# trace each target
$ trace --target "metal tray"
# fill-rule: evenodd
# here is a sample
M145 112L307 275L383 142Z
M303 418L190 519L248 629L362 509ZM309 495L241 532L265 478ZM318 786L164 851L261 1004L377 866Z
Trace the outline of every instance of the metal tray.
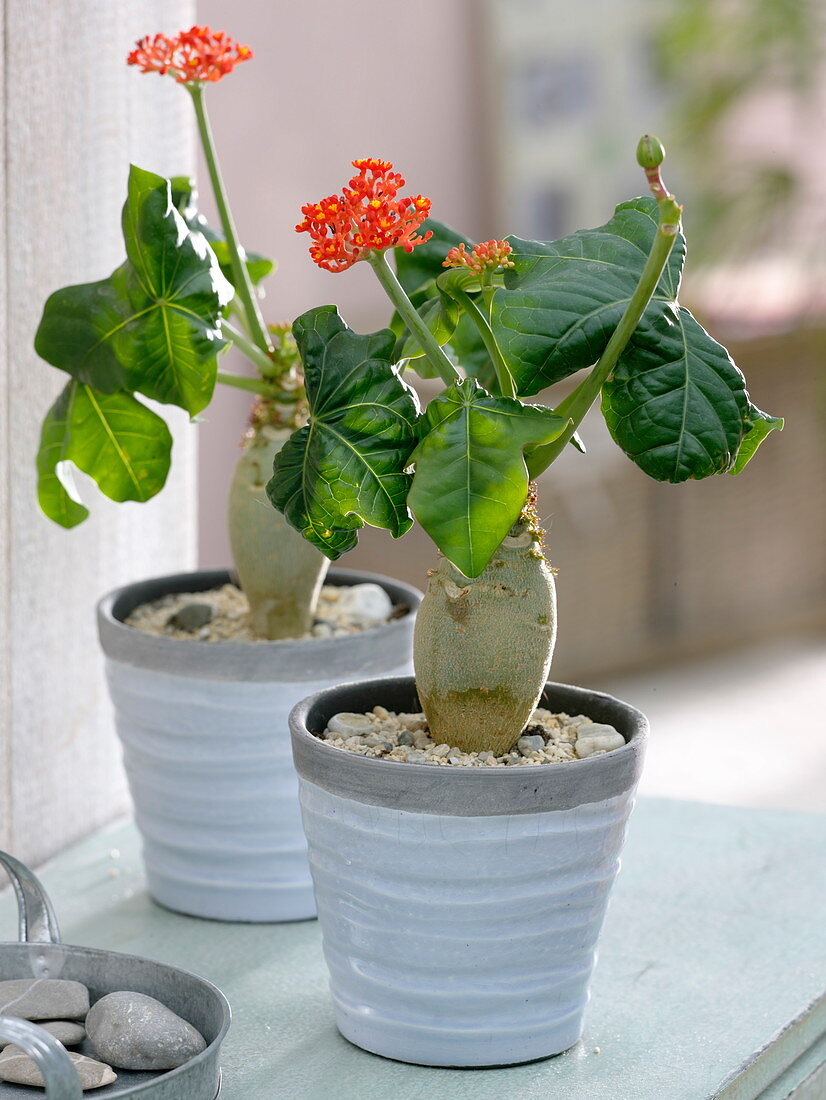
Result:
M40 1094L50 1100L80 1100L84 1096L105 1099L132 1097L150 1100L216 1100L220 1092L221 1079L219 1061L220 1046L231 1023L230 1005L219 989L209 982L186 971L135 956L62 944L54 910L39 880L21 862L0 851L0 863L8 873L17 896L19 916L19 942L0 943L0 980L30 977L43 977L76 980L87 986L93 1003L107 993L125 989L153 996L198 1029L209 1044L203 1052L178 1069L161 1072L131 1072L117 1069L117 1082L82 1094L75 1070L62 1045L38 1025L0 1014L0 1040L13 1042L36 1059L46 1082L45 1094L28 1086L0 1083L0 1100L32 1100ZM87 1041L76 1049L95 1058Z

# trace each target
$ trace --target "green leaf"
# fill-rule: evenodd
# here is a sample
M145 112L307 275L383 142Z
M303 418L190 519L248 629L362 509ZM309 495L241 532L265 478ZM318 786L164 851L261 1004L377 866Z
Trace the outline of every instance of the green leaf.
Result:
M728 472L733 475L740 474L752 458L765 438L774 430L783 430L785 420L765 413L753 405L750 405L748 413L751 425L741 443L734 462Z
M657 480L675 482L702 478L731 469L750 423L750 406L743 376L726 351L697 322L685 308L673 306L666 313L644 318L621 356L613 374L603 388L602 410L613 439L643 471Z
M101 393L111 394L130 389L165 403L176 404L194 416L210 402L215 382L217 353L225 346L219 327L220 310L232 298L232 288L221 274L214 254L200 234L189 231L171 201L169 181L132 165L122 223L128 259L107 280L59 289L48 298L35 339L35 349L42 358Z
M471 247L473 242L442 223L432 219L426 219L420 230L421 235L429 231L434 234L426 243L415 246L409 254L402 247L395 250L397 276L403 288L409 296L418 290L426 283L444 272L443 262L450 249L462 243Z
M301 534L333 560L357 544L357 530L366 524L387 529L397 538L413 525L405 503L411 479L405 470L417 438L418 405L414 392L398 377L393 364L394 334L387 329L368 335L356 334L345 325L334 305L310 310L296 320L292 328L303 361L310 422L292 436L276 457L267 492L272 503Z
M440 549L467 577L478 577L518 517L527 497L528 475L524 456L526 449L553 441L570 422L541 406L524 405L515 399L491 396L471 378L454 384L429 404L423 418L425 434L410 459L416 468L408 502L415 516Z
M235 285L229 249L223 234L211 228L197 206L198 192L193 179L185 176L170 179L172 191L172 202L192 231L201 233L210 244L217 257L222 273L231 284ZM246 265L252 281L255 286L265 277L273 272L276 267L275 261L254 252L246 252Z
M658 223L656 200L644 197L620 204L608 224L548 244L511 238L513 269L506 270L505 287L496 289L493 300L492 329L521 395L532 394L598 361L633 294L654 239ZM662 313L677 295L685 250L684 238L678 237L646 315Z
M63 527L73 527L86 518L88 511L79 501L69 472L64 464L70 462L94 479L103 493L114 501L147 501L164 486L170 464L172 438L164 420L128 393L102 394L75 380L71 380L47 414L43 424L37 460L39 503L45 514Z

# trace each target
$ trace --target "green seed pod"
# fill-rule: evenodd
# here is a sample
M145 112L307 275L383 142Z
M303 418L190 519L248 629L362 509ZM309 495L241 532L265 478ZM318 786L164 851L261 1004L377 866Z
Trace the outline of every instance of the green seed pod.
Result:
M645 169L655 168L662 164L665 157L665 150L662 144L655 136L649 135L644 135L640 140L637 147L636 156L638 164Z

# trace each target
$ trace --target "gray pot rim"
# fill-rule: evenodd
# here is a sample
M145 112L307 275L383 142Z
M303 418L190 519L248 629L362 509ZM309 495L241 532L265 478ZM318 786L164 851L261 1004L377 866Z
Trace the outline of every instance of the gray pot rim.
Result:
M624 747L602 756L551 764L492 769L452 767L392 761L360 756L332 746L317 737L333 714L342 711L362 713L379 704L397 712L420 710L413 677L395 677L350 683L322 690L295 705L289 717L295 766L300 777L334 794L366 804L425 814L484 817L565 810L628 793L638 784L649 728L647 718L638 709L605 693L548 681L539 703L555 711L584 715L615 726L626 739Z
M408 613L386 624L366 629L353 636L248 642L222 641L206 644L189 640L152 635L127 626L123 620L139 605L170 593L206 591L237 579L229 569L201 570L155 577L121 586L104 595L97 603L96 612L100 643L107 658L127 664L156 671L206 678L267 682L273 679L273 668L286 667L299 655L302 663L322 670L355 639L376 639L377 644L398 645L408 632L424 593L407 583L372 572L331 568L326 583L337 585L377 583L386 591L395 605L407 605Z

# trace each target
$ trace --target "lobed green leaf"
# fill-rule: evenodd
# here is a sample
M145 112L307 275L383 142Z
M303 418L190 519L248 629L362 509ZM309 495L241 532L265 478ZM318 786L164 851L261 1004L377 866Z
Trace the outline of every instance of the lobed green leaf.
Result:
M136 391L161 402L175 404L194 416L209 403L215 384L217 354L225 345L219 328L220 312L232 296L232 288L221 274L216 257L200 233L190 232L172 203L169 181L132 165L122 224L128 259L107 280L59 289L48 298L35 339L35 349L42 358L102 394L114 394L124 390Z
M71 463L94 479L103 493L114 501L146 501L163 488L170 465L172 439L165 421L127 392L103 394L74 379L69 382L44 419L37 459L39 503L44 513L63 527L73 527L86 518L89 510L79 502L67 463Z
M293 330L303 363L310 421L290 438L276 458L267 491L272 503L298 531L333 560L357 544L357 530L366 524L387 529L397 538L413 525L406 504L411 478L405 470L417 438L418 403L414 393L399 377L393 365L394 335L389 329L368 335L357 334L346 326L333 305L310 310L295 321Z

